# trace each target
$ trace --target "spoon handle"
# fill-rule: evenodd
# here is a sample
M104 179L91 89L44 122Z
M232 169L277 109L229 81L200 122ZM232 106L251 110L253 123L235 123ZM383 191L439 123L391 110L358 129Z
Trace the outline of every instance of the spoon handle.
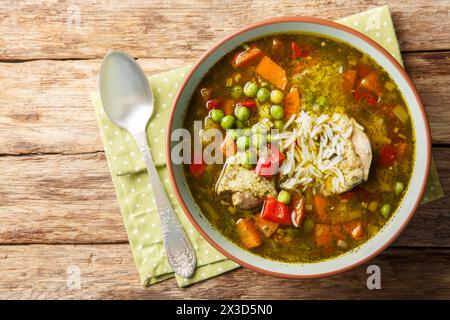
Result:
M167 258L175 273L185 278L189 278L194 272L196 264L196 260L195 253L185 233L182 228L165 192L162 184L156 169L149 149L145 132L139 132L133 134L145 162L154 194L160 218L162 234Z

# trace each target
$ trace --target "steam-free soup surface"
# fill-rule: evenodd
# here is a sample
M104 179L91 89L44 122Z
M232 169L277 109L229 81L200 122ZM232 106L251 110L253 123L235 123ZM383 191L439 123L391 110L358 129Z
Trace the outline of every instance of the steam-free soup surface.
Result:
M408 109L397 86L387 73L367 55L345 43L314 35L300 34L280 34L259 39L243 45L230 52L209 71L201 82L192 98L185 121L185 127L202 140L203 148L215 140L205 136L205 130L214 128L223 133L223 141L219 150L226 160L225 164L206 164L202 154L194 154L196 163L185 166L186 179L192 194L204 215L219 232L241 247L265 258L289 262L309 262L323 260L346 252L365 242L382 228L399 206L409 183L414 159L414 136ZM194 120L204 123L201 131L194 131Z

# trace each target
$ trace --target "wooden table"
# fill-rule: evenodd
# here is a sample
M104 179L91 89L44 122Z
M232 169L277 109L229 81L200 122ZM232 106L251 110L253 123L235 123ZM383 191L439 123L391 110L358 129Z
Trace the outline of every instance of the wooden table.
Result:
M307 15L335 19L379 5L384 1L225 1L162 0L142 1L51 1L0 1L0 268L0 298L114 298L234 298L333 298L450 298L450 197L420 207L407 229L393 245L373 261L346 273L322 279L299 281L277 279L241 269L184 289L179 288L173 279L145 289L139 284L100 139L94 111L89 101L89 92L96 89L100 60L108 49L121 49L138 58L149 74L189 64L216 41L250 22L281 15ZM431 123L434 156L445 192L450 194L450 37L449 0L434 1L392 1L391 8L406 66L422 97ZM367 267L370 263L381 266L382 290L367 290ZM72 285L70 279L80 271L81 288Z

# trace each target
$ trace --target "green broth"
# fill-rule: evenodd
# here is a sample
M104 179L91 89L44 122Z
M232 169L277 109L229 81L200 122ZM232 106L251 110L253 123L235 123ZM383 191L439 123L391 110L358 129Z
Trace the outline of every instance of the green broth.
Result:
M368 56L346 43L310 34L282 34L261 38L247 44L250 48L259 49L285 70L289 83L284 91L285 96L291 87L297 88L301 98L301 110L316 114L339 112L346 113L363 126L371 142L373 157L368 180L345 195L331 195L326 197L328 204L326 208L327 218L326 223L319 221L315 209L307 210L302 227L280 226L270 238L260 234L263 243L249 251L264 258L287 262L314 262L334 257L357 247L368 240L382 228L399 206L409 184L413 167L415 142L411 119L405 101L389 74ZM191 192L206 218L219 232L238 245L244 247L236 227L236 222L241 218L252 220L261 210L236 210L232 205L229 197L216 195L215 186L223 165L206 165L205 173L196 178L189 172L189 165L185 166L186 179ZM201 82L192 98L184 124L194 135L193 124L194 120L207 121L209 111L205 106L205 99L200 93L202 88L207 88L213 93L209 98L237 101L231 95L230 77L233 85L244 87L246 82L253 81L261 87L265 81L255 71L257 64L249 64L235 69L230 62L244 48L240 47L229 53L209 71ZM363 92L368 79L367 70L377 79L379 93L357 100L355 92ZM355 70L359 87L346 91L343 78L347 70ZM326 225L325 230L332 230L332 240L326 245L318 245L318 225ZM357 238L346 231L352 223L359 223L363 229L363 235ZM307 56L293 59L292 41L299 45ZM259 120L260 114L252 110L252 115L245 125L249 127ZM386 219L380 212L383 204L390 204L390 213ZM394 192L395 182L400 182L406 187L399 193ZM395 150L395 160L385 159L388 150ZM406 110L407 118L400 119L395 110ZM275 49L275 38L283 47ZM221 130L220 125L209 122L209 125ZM314 222L314 227L309 231L305 226L306 219L310 228ZM376 95L376 102L369 103L369 99ZM278 179L276 179L277 192L281 190ZM269 84L269 91L275 87Z

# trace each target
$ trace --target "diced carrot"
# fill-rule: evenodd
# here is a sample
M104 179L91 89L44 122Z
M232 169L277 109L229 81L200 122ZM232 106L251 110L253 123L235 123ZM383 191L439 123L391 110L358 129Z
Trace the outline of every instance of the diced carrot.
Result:
M257 230L253 221L254 220L241 218L236 223L237 231L240 238L245 248L250 249L258 246L262 244L262 240L260 235Z
M354 87L355 82L357 73L356 70L350 69L348 70L347 70L342 74L343 78L343 87L345 91L350 92Z
M237 68L245 66L250 64L255 63L261 58L262 58L264 54L263 53L260 49L256 47L253 47L249 49L238 53L237 53L232 60L232 64L233 68Z
M331 226L329 225L315 223L314 233L314 237L316 245L321 246L329 246L331 243L331 234L330 230Z
M358 89L366 91L374 94L378 97L381 93L382 89L377 75L375 72L369 72L361 81Z
M344 240L346 235L343 234L341 226L337 225L331 225L316 223L314 230L314 239L317 246L328 247L332 244L334 240L339 240L337 239Z
M234 141L231 136L227 135L226 135L224 140L223 141L220 146L220 149L223 155L227 158L234 155L236 152L236 145Z
M223 110L225 115L232 115L234 114L234 110L235 104L234 106L234 101L230 99L226 99L223 104Z
M297 62L293 68L294 73L300 73L304 71L306 69L315 65L319 63L320 61L319 57L310 55L306 58L302 59Z
M296 114L300 112L300 98L298 90L296 87L292 87L289 92L286 96L284 100L284 107L285 119L289 119L293 114Z
M256 68L256 73L276 87L281 90L285 90L288 81L285 70L267 56L264 56L261 60Z
M278 228L279 225L276 223L262 218L259 214L255 216L255 221L256 225L261 232L262 232L264 236L269 237L270 237L275 233Z
M354 220L352 221L347 223L343 225L344 231L348 233L352 238L356 240L360 240L364 238L365 234L362 221L360 220Z
M314 212L320 222L326 222L328 219L328 215L326 211L326 210L328 203L327 199L319 195L314 195L313 199L314 203Z
M404 142L398 144L398 150L397 157L401 158L402 157L404 156L406 149L407 144Z

